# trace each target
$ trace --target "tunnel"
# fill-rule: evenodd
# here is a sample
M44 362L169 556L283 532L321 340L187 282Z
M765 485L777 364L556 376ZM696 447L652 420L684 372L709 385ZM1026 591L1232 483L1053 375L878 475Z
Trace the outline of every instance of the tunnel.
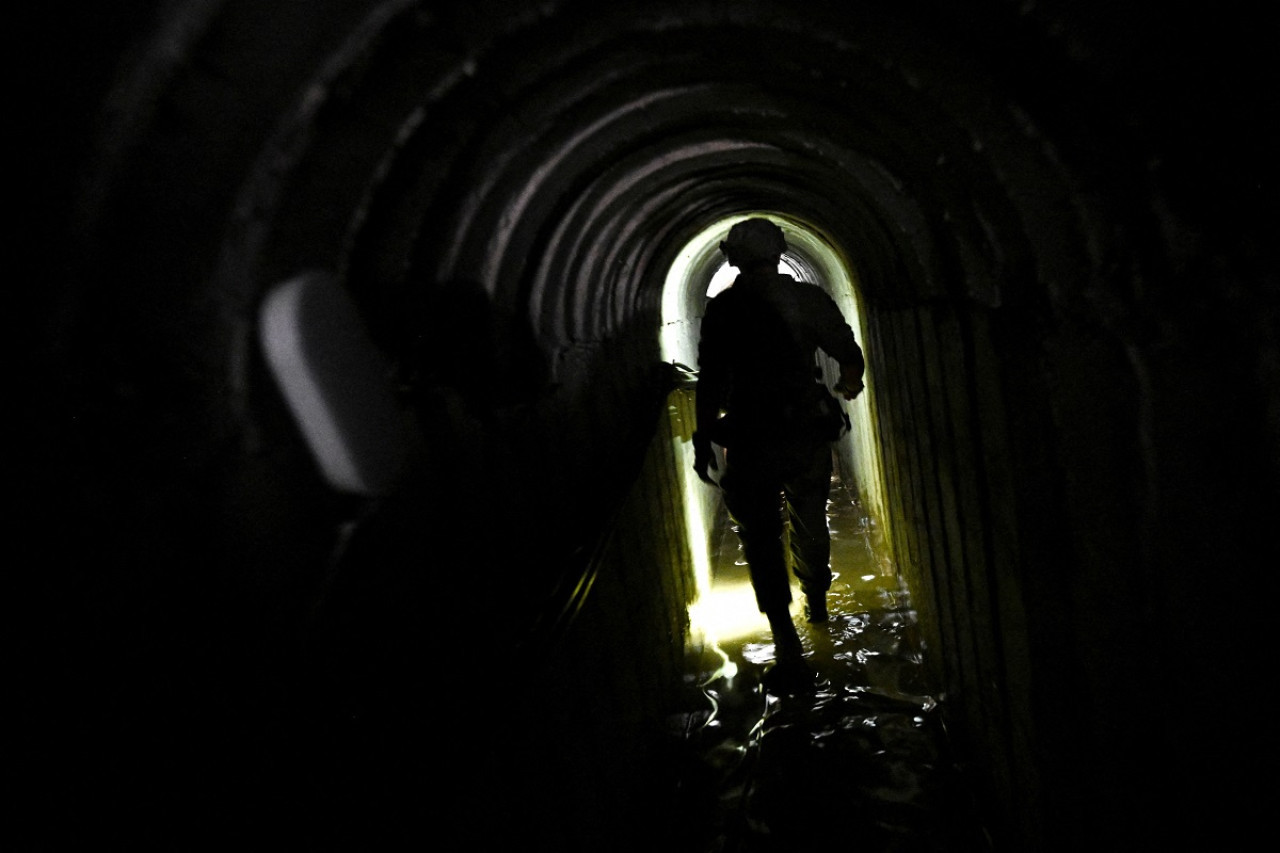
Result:
M945 698L946 729L995 851L1238 849L1266 827L1274 799L1271 600L1280 418L1275 193L1276 97L1265 84L1276 28L1230 8L1056 0L938 2L373 0L178 0L86 6L56 2L31 15L42 55L26 61L37 120L18 170L38 188L19 212L20 293L34 293L33 322L22 321L15 580L19 786L35 849L115 841L137 848L675 850L666 787L673 755L662 725L681 686L681 660L714 491L688 487L697 332L728 224L750 215L774 218L789 236L788 268L836 297L867 355L867 385L838 458L918 609L926 664ZM280 366L292 360L333 374L305 387Z

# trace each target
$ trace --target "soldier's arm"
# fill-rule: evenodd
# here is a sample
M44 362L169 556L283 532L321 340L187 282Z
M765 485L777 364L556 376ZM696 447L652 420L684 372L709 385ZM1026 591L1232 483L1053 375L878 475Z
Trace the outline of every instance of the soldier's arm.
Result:
M817 333L818 346L841 365L841 375L833 389L850 401L864 389L865 358L852 329L830 296L815 286L812 298L811 316Z
M715 424L719 418L726 388L727 374L721 338L722 333L718 312L710 305L703 319L699 347L699 372L695 395L695 429L692 436L695 472L700 479L709 484L716 484L709 474L709 470L717 470L718 466L712 447L711 435Z
M718 419L724 396L726 377L722 339L723 333L720 313L714 304L709 306L703 319L699 344L699 370L695 401L695 412L698 429L707 429Z

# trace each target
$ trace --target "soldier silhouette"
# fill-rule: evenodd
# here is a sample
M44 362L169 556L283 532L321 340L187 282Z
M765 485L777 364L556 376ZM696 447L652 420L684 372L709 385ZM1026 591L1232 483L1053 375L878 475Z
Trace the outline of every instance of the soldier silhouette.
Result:
M828 620L826 598L832 579L826 508L832 475L832 444L849 425L842 406L823 382L818 349L840 363L840 376L833 389L848 401L863 391L864 358L853 332L831 297L815 284L799 282L777 269L786 245L781 227L766 219L754 218L735 223L720 247L728 263L740 271L733 284L709 302L702 322L696 395L695 471L703 481L715 484L708 471L719 469L713 444L724 448L724 471L718 483L741 540L758 606L768 619L776 648L776 662L766 678L769 685L796 689L813 683L813 671L803 659L801 643L789 610L792 597L783 525L789 525L790 562L805 597L806 616L812 624Z

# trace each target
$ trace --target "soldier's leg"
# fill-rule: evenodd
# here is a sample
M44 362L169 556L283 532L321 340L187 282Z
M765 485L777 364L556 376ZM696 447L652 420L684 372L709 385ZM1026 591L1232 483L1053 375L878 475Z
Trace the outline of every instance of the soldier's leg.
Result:
M794 571L806 596L809 621L820 622L826 619L826 593L831 584L830 545L827 510L831 479L832 461L830 445L823 444L815 450L808 466L784 485L790 524L790 547Z
M778 481L767 478L752 476L751 472L728 470L721 482L727 508L737 527L759 609L764 614L775 614L788 608L791 601L791 592L782 537L783 531L782 487Z
M766 465L759 468L739 463L737 467L728 466L721 482L727 507L737 525L759 609L768 619L775 646L777 666L766 676L766 682L776 682L773 688L787 691L811 687L815 675L803 658L803 647L790 613L791 589L783 540L784 522L783 486L780 477Z

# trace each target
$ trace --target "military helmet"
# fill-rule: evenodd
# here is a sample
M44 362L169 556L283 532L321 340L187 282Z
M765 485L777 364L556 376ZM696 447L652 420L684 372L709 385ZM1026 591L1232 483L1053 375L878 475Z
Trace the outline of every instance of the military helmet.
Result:
M720 243L720 248L730 263L736 266L755 261L776 261L787 248L782 229L771 221L761 218L754 218L738 222L730 230L725 240Z

